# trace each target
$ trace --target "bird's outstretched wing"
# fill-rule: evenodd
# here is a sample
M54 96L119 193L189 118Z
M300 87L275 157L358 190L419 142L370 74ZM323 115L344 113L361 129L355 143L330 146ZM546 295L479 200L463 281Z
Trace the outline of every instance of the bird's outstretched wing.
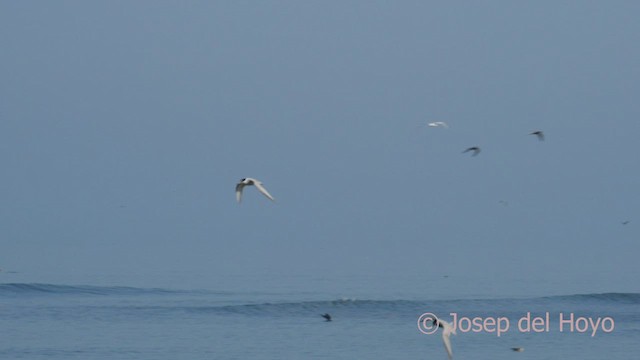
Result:
M449 358L450 360L453 359L452 350L450 339L450 335L448 334L443 333L442 339Z
M257 181L255 181L254 184L259 191L268 198L273 201L275 201L275 200L272 195L270 195L268 191L266 189L262 184L261 182Z
M245 184L241 183L238 183L236 186L236 198L238 203L242 202L241 201L243 188L244 188Z

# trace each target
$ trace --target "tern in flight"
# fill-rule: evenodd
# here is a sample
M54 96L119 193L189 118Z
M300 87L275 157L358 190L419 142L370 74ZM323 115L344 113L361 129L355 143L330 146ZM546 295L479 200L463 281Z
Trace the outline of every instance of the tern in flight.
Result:
M453 359L452 346L451 347L450 335L452 334L456 335L456 332L452 324L440 319L431 320L436 323L438 327L443 329L442 335L443 343L449 359Z
M428 123L429 128L430 127L439 127L448 128L448 126L445 122L437 121L438 122L434 122Z
M236 186L236 197L239 204L241 201L243 189L244 187L249 185L253 185L265 196L274 202L276 200L270 195L266 189L259 180L252 178L242 178Z
M544 141L544 135L543 131L538 131L540 130L532 132L528 135L536 135L539 141Z
M467 153L465 152L473 151L472 157L473 156L475 156L479 154L481 150L480 149L479 147L475 146L474 147L470 147L463 151L462 153Z

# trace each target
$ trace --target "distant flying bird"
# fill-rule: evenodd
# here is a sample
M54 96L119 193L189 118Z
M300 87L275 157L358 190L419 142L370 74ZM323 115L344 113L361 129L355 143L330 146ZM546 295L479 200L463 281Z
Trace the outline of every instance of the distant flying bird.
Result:
M463 151L462 153L467 153L465 152L473 151L472 157L473 156L475 156L479 154L481 150L480 149L479 147L475 146L474 147L470 147Z
M442 336L444 346L450 360L453 358L451 342L450 341L450 335L452 334L456 335L456 332L452 324L440 319L431 320L436 323L438 327L443 329Z
M437 121L438 122L434 122L428 123L429 128L430 127L439 127L448 128L448 126L445 122Z
M544 141L544 135L543 131L539 131L539 130L531 133L528 135L536 135L539 141Z
M626 225L631 221L628 220L626 220L622 222L622 225Z
M243 189L244 187L249 185L253 185L264 195L268 198L273 201L275 200L267 191L259 180L252 178L242 178L236 186L236 197L239 204L241 201Z
M330 314L326 313L324 314L321 315L321 316L326 319L327 323L329 321L332 321L332 318Z
M524 350L524 348L520 347L515 347L510 349L516 352L523 352Z

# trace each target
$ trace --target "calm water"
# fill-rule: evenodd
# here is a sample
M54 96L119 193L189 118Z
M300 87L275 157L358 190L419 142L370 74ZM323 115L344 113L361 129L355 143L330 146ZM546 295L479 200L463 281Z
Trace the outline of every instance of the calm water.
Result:
M458 317L507 318L511 327L499 337L489 327L475 333L463 319L453 340L454 359L634 359L640 351L640 294L617 293L477 299L470 296L449 299L409 296L402 298L381 292L366 298L342 298L320 291L297 292L279 289L272 291L245 291L187 290L145 287L131 287L21 283L0 283L0 359L415 359L447 359L440 334L424 335L417 329L418 317L424 312L432 312L447 320L452 320L450 313L456 313ZM608 333L601 329L593 337L590 327L586 332L570 331L568 322L560 333L559 314L594 319L608 317ZM541 332L521 331L516 323L529 312L533 317L549 315L548 332L542 324ZM327 323L320 315L326 312L333 316L333 321ZM525 347L522 353L511 352L510 347Z

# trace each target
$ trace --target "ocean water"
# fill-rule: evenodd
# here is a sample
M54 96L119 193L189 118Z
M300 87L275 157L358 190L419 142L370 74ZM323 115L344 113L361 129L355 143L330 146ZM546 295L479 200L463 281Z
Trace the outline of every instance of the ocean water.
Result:
M636 359L640 350L640 293L611 293L541 296L476 298L472 296L421 298L410 296L403 298L381 292L369 298L342 298L320 291L296 291L277 289L270 291L218 291L214 289L193 289L28 283L0 283L0 359L447 359L440 332L431 335L423 334L418 327L421 314L430 312L448 321L458 318L457 334L451 338L455 359ZM321 317L322 313L330 313L334 320L328 323ZM503 325L500 337L491 319ZM595 335L588 319L597 324L600 319ZM511 347L523 347L524 352L513 352ZM530 327L525 326L528 313ZM560 329L560 314L564 320Z

